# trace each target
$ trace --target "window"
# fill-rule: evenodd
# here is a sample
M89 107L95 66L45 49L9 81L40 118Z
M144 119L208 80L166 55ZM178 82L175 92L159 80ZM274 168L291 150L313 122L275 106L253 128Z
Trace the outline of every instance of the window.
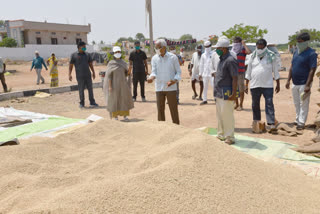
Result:
M39 37L37 37L36 40L38 45L43 44L41 42L41 38Z
M56 35L56 33L54 32L50 33L53 35Z
M42 33L40 32L36 32L37 35L40 35Z
M79 38L76 39L76 44L79 44L82 40Z
M51 38L51 41L52 45L57 45L58 43L58 42L57 38Z
M64 40L67 40L67 37L64 37Z
M13 36L16 40L17 38L17 29L13 29Z
M78 36L80 36L80 33L75 34Z

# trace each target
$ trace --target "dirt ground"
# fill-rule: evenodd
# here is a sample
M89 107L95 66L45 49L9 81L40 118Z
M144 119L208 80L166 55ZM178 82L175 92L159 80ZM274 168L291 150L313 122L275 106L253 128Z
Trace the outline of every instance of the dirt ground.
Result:
M0 102L0 106L11 106L17 109L76 118L85 118L92 114L95 114L104 117L109 117L105 107L104 97L101 89L95 89L94 92L97 103L101 106L99 109L88 109L80 110L78 107L79 98L77 92L72 92L54 95L48 98L36 98L32 97ZM216 108L213 99L213 90L209 87L209 105L204 106L200 106L200 101L190 99L193 94L190 79L187 70L188 61L182 69L182 80L180 84L180 98L181 104L179 107L180 120L182 126L193 128L208 127L217 127L216 112ZM267 134L253 134L251 131L252 115L251 106L251 94L245 96L244 109L242 112L235 111L236 131L239 134L282 141L302 145L310 142L314 134L312 130L305 130L303 136L293 137L289 137ZM30 72L30 67L31 63L24 63L19 65L8 65L8 70L17 70L17 73L7 76L6 79L9 86L14 91L19 91L23 89L27 89L44 88L49 87L49 76L47 71L43 71L47 83L39 86L35 86L36 76L35 72ZM282 122L293 122L295 119L295 111L293 103L291 91L284 88L287 76L287 72L281 72L281 89L280 93L274 96L274 101L277 121ZM157 115L156 100L154 88L154 84L147 84L146 89L146 93L147 103L140 102L141 98L135 103L135 107L131 112L131 118L152 121L157 121ZM312 91L309 116L307 123L312 123L319 109L316 105L316 101L319 100L319 93L316 91L318 86L318 80L316 80ZM68 80L68 64L67 63L59 67L59 73L60 85L67 85L71 84ZM289 69L291 59L289 55L282 55L282 64ZM106 69L106 66L94 66L97 73ZM261 108L262 106L262 117L265 121L264 102L262 97ZM167 120L171 120L168 108L166 110ZM95 81L101 81L98 75ZM197 83L197 89L199 93L199 86ZM72 83L76 84L75 79Z

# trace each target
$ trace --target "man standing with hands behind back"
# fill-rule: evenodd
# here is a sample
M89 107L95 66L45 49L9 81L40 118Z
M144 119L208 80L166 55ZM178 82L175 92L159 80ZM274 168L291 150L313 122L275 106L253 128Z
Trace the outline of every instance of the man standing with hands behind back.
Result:
M216 48L216 52L220 57L220 61L218 65L217 70L215 74L214 95L216 99L216 107L218 122L218 134L217 138L226 143L230 145L235 143L234 132L235 123L234 116L234 102L236 98L237 89L238 83L238 63L236 59L231 55L228 48L230 43L227 37L223 36L219 38L218 43L213 47ZM228 94L232 94L229 97Z
M167 97L167 99L173 123L180 125L178 110L178 104L176 95L177 93L177 83L181 78L181 69L178 60L177 56L171 53L167 52L167 43L164 39L160 39L155 43L156 47L156 55L152 59L152 72L148 80L148 83L152 83L155 79L156 94L158 114L158 121L165 121L165 101Z
M138 82L140 85L142 101L142 102L146 102L145 95L145 84L146 78L148 74L148 68L147 57L145 52L141 50L140 43L141 42L137 41L135 43L135 51L131 52L130 54L129 61L130 63L129 68L128 75L132 75L130 74L133 73L133 100L135 103L137 96L137 92Z
M84 108L85 104L85 97L84 92L85 88L87 88L89 96L90 104L90 108L98 107L98 104L96 104L93 93L92 78L94 81L95 77L95 71L92 63L93 61L90 55L86 53L86 43L82 42L78 42L78 52L73 53L70 58L69 73L69 80L72 81L72 74L73 66L75 66L76 74L76 78L78 83L78 87L80 99L80 108ZM90 68L92 72L92 77L91 75Z

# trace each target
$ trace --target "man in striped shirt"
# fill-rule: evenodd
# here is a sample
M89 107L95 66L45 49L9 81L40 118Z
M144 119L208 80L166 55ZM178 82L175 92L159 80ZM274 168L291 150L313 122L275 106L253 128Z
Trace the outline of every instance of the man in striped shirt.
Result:
M252 54L251 53L250 49L246 46L245 42L243 41L241 37L235 37L233 41L233 45L232 50L237 57L238 65L239 68L238 69L239 76L238 77L238 88L240 93L240 104L239 106L239 101L237 98L235 108L238 112L239 111L243 110L243 106L245 86L245 76L246 68L245 64L246 56L250 54Z

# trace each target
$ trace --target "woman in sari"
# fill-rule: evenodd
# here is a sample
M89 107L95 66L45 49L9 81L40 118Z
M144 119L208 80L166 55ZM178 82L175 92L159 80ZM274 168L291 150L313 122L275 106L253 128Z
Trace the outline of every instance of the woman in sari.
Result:
M50 74L51 78L51 83L50 87L58 87L59 82L58 77L58 69L57 64L58 66L58 62L57 58L56 58L54 53L52 53L51 57L47 60L47 64L49 65Z
M106 98L107 109L110 113L110 117L118 120L119 115L124 117L124 121L129 122L128 116L130 115L130 110L134 108L130 87L130 83L128 80L128 66L126 62L121 59L121 48L116 45L113 49L114 55L114 59L109 62L107 68L105 79L103 86L103 90Z

